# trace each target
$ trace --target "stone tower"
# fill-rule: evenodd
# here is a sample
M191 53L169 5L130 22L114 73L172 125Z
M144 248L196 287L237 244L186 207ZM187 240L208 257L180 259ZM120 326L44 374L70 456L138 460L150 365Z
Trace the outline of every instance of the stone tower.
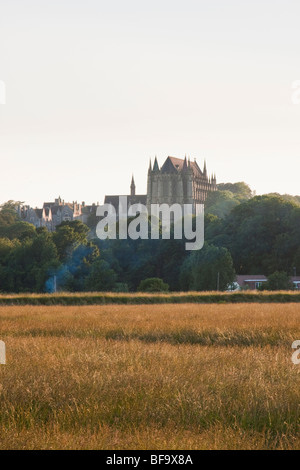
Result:
M132 175L131 185L130 188L131 192L131 196L135 196L136 190L135 182L134 180L134 176Z
M192 162L188 158L180 159L173 157L168 157L160 169L156 157L152 168L151 160L148 171L147 196L147 207L149 212L151 204L161 204L165 203L169 205L177 203L182 206L185 204L192 204L194 213L198 212L200 205L203 205L207 196L208 192L217 190L216 176L214 174L209 178L207 174L206 161L202 172L196 161Z

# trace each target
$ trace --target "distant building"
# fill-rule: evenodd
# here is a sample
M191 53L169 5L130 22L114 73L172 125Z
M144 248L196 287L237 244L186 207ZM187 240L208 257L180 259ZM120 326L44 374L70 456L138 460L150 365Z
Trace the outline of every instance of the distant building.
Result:
M165 203L169 205L178 204L182 206L185 204L191 204L193 209L193 213L197 213L199 209L199 205L203 205L209 192L217 190L216 175L208 177L207 170L205 161L203 170L201 170L196 161L192 162L188 158L182 159L172 157L168 157L161 168L160 168L156 157L152 166L151 160L148 172L147 190L147 194L137 195L134 177L132 176L130 188L130 193L127 197L127 208L121 208L127 210L133 205L142 205L147 207L150 213L150 208L151 204L161 204ZM54 231L58 225L65 221L80 220L86 224L90 216L95 213L99 203L87 206L83 201L80 205L76 200L71 203L65 202L60 196L52 202L45 202L42 208L32 208L29 206L21 206L17 209L21 219L32 224L36 227L45 227L50 231ZM119 212L119 195L106 195L103 203L113 205L117 213Z
M259 289L262 285L268 281L267 277L263 275L237 275L236 279L237 289L246 289L255 290Z
M81 220L84 223L86 223L91 213L96 210L96 203L88 207L83 201L80 205L76 200L71 203L67 203L59 197L52 202L45 202L42 209L36 208L32 208L29 206L23 206L18 208L19 215L23 220L32 224L36 227L45 227L50 231L54 231L58 225L65 221Z
M148 208L150 214L151 204L165 204L172 205L176 203L181 205L188 204L192 204L194 213L198 213L198 206L204 204L209 192L213 191L217 191L217 184L215 174L208 178L206 163L205 161L203 170L201 170L196 161L192 162L188 158L182 159L172 157L168 157L161 168L160 168L156 157L152 166L151 160L148 171L147 194L143 195L136 195L134 178L132 177L130 189L130 193L127 197L128 208L134 204L142 204ZM105 204L112 204L118 212L119 199L120 195L107 195L105 198Z
M51 211L47 208L40 209L36 208L32 208L29 206L23 206L18 208L18 212L22 220L29 223L33 224L37 228L41 227L45 227L51 231L52 229L52 216Z
M292 276L291 279L292 284L293 282L294 287L296 290L300 290L300 276Z
M208 177L206 163L205 161L203 170L201 170L196 161L192 162L188 158L182 159L172 157L168 157L160 169L156 157L152 169L151 160L148 172L147 195L147 202L148 210L152 204L161 204L165 203L171 205L176 203L182 206L185 204L193 204L193 213L198 213L198 206L203 205L209 192L217 190L216 175Z
M98 201L97 204L93 203L92 205L86 205L85 202L82 202L81 207L81 215L79 216L79 220L80 220L85 224L89 223L88 222L89 217L94 213L96 213L97 207L99 205Z
M130 195L126 195L127 199L127 208L122 208L123 211L129 209L132 205L137 204L141 204L145 206L146 206L147 200L147 196L145 195L137 195L136 192L136 187L133 175L132 178L130 188ZM117 214L119 211L119 201L120 195L106 195L105 198L104 203L107 204L111 204L115 209Z
M263 275L237 275L236 280L235 286L235 290L243 289L256 290L263 286L262 285L268 281L267 277ZM300 290L300 276L293 276L290 278L291 282L296 290Z

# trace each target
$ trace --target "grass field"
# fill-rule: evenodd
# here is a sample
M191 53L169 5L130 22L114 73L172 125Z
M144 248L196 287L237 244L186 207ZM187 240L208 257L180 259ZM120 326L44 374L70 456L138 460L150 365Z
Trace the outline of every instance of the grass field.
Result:
M0 339L6 342L8 364L0 366L0 449L264 449L299 449L300 387L300 367L291 363L292 342L300 338L300 304L247 304L206 305L191 304L74 306L0 306Z
M103 292L99 293L66 293L62 292L54 294L0 294L0 306L41 305L59 305L66 306L89 305L134 305L157 304L173 304L196 303L201 304L220 303L220 304L231 303L300 303L300 291L262 291L214 292L194 292L150 293L107 293Z

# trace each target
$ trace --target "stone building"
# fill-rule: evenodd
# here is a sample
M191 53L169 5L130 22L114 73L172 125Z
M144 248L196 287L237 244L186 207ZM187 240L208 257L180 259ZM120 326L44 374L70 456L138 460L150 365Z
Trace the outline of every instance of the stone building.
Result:
M147 194L136 194L136 187L133 175L132 177L130 188L130 193L127 197L127 207L122 208L120 212L126 211L133 205L142 205L147 207L149 212L151 204L161 204L165 203L169 205L178 204L182 206L185 204L191 204L193 208L193 213L200 211L209 191L217 191L216 175L208 176L205 162L203 170L201 170L196 161L191 162L189 158L181 159L169 156L160 168L156 157L152 166L151 160L148 172L147 190ZM20 216L23 220L32 224L38 227L45 227L50 231L54 231L58 225L65 221L79 220L86 224L90 216L95 213L99 203L90 205L86 205L83 201L80 205L77 201L67 203L59 197L52 202L45 202L42 209L26 206L21 206L17 209ZM103 203L113 205L118 215L119 213L119 195L106 195Z
M18 210L19 215L23 221L33 224L37 228L41 227L45 227L51 231L52 229L52 215L51 211L47 208L43 208L41 209L37 208L33 208L26 206L19 207Z
M151 160L148 171L147 194L143 195L136 195L134 178L132 177L130 189L130 195L127 195L127 209L134 204L141 204L145 205L150 213L151 204L165 204L172 205L176 203L181 205L188 204L192 205L194 214L199 213L206 199L208 192L217 190L217 184L215 174L208 178L206 163L205 161L203 171L201 170L196 161L192 162L188 158L182 159L172 157L168 157L161 168L160 168L156 157L152 166ZM105 196L104 203L113 205L117 213L119 209L119 195Z
M23 220L32 224L36 227L45 227L50 231L54 231L58 225L65 221L81 220L83 223L87 223L89 217L92 212L96 212L96 204L89 206L82 202L80 205L76 200L71 203L67 203L59 197L52 202L45 202L42 209L36 208L32 208L29 206L23 206L18 209L18 213Z
M151 160L148 172L147 195L147 206L149 211L151 204L161 204L165 203L171 205L176 203L182 206L185 204L192 204L194 213L198 213L198 207L205 202L208 192L217 190L216 175L208 177L206 163L205 161L203 171L201 170L196 161L192 162L188 158L182 159L172 157L168 157L160 169L156 157L152 168Z
M146 206L147 200L147 195L137 195L136 192L136 187L133 175L132 178L130 188L130 195L126 195L127 199L127 209L126 207L121 209L122 212L126 211L131 206L135 204L142 205ZM111 204L115 209L117 214L119 214L119 209L120 195L106 195L105 198L104 203L107 204Z

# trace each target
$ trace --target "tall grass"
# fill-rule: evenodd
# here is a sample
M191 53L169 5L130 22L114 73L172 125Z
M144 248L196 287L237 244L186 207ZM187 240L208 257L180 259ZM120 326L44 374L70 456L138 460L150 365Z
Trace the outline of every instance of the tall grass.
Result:
M204 304L215 303L223 304L228 303L296 303L300 302L300 292L294 291L279 291L271 292L267 291L261 292L257 291L237 292L210 292L191 292L151 294L143 293L69 293L43 294L12 294L0 295L0 305L64 305L68 306L79 305L110 305L114 304L121 305L162 304L173 304L196 303Z
M0 339L7 343L7 366L0 366L0 449L65 449L69 448L112 449L299 449L300 392L299 388L300 366L293 365L291 359L293 341L300 338L300 310L297 304L198 305L194 304L176 305L150 305L65 307L31 306L0 308Z

